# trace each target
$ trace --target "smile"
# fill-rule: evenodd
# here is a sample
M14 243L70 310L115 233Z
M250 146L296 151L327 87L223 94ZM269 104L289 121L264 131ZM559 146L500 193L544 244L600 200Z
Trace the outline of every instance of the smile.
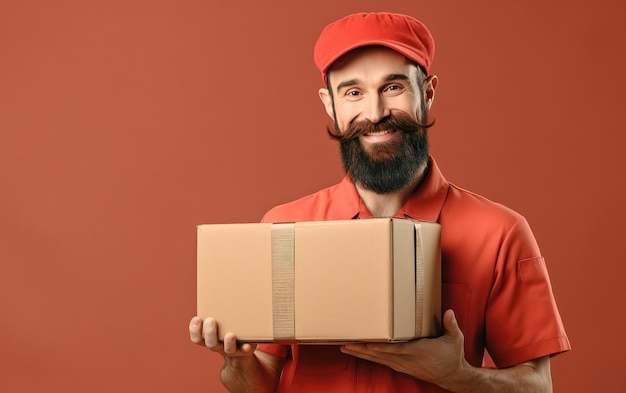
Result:
M364 134L367 136L380 136L385 135L392 132L391 130L384 130L380 131L376 131Z
M397 135L397 131L393 130L385 130L381 131L378 131L367 133L362 136L362 140L368 143L373 143L384 142L393 139Z

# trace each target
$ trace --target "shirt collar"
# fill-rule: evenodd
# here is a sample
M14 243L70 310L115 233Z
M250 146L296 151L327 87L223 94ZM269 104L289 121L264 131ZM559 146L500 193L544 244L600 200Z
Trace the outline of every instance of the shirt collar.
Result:
M444 177L434 160L431 156L429 159L428 172L425 179L416 191L406 203L393 217L397 217L436 222L444 205L448 191L449 183ZM333 203L333 215L335 219L344 219L367 218L372 216L362 201L354 185L347 174L338 186L335 203Z

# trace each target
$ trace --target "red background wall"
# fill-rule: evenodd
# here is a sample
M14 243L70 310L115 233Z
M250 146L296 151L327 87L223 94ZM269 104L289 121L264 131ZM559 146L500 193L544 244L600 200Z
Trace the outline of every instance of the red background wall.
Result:
M338 180L342 174L335 144L324 135L327 120L316 93L321 81L312 61L312 47L321 27L334 19L356 11L386 10L410 13L426 21L436 38L437 52L432 71L441 77L434 108L437 123L431 134L432 150L449 180L516 209L528 217L548 262L556 295L574 350L552 360L556 392L623 391L624 315L624 168L623 106L625 89L623 3L618 1L355 1L276 2L236 1L66 1L6 0L0 2L0 392L177 392L185 390L223 392L216 376L222 359L188 342L187 324L195 309L195 224L255 221L271 206L307 194Z

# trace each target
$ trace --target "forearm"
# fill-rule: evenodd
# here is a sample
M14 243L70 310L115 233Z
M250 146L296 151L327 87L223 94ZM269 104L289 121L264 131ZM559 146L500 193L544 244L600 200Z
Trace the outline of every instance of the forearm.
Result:
M492 392L505 393L547 393L552 392L552 387L549 364L549 358L545 357L529 362L523 363L513 367L505 369L491 369L468 366L453 376L442 383L441 386L453 392L460 393L488 393Z
M268 363L263 361L264 357L269 355L257 350L253 356L238 358L227 358L220 375L221 381L228 390L233 393L274 393L277 389L280 372L279 368L272 367Z

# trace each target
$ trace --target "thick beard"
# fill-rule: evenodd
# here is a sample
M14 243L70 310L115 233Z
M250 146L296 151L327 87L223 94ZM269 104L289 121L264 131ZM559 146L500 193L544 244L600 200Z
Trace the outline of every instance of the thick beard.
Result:
M406 188L415 178L417 173L428 162L429 148L426 128L405 113L394 113L382 122L374 124L366 120L352 123L345 134L352 135L350 139L340 141L340 149L344 168L354 183L379 194L390 194ZM371 149L365 149L359 138L362 134L376 130L394 130L400 133L391 140L373 145Z

